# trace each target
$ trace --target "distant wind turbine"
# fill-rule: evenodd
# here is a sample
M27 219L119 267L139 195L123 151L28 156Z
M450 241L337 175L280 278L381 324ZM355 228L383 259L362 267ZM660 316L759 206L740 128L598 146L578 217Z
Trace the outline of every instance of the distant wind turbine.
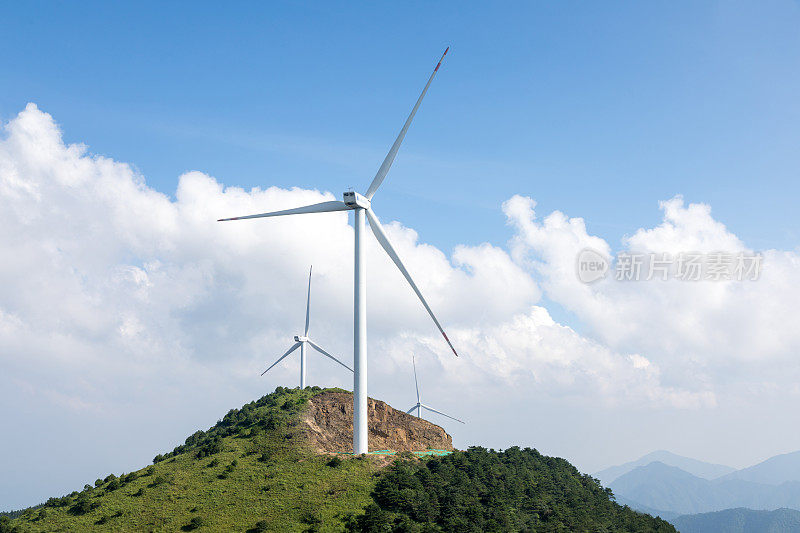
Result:
M349 370L353 373L353 369L326 351L315 343L309 338L310 312L311 278L313 266L309 269L309 274L305 328L303 336L294 335L295 344L274 363L261 374L262 376L271 369L292 353L298 348L300 348L300 389L306 388L306 371L307 367L306 360L306 344L310 345L313 349L335 361Z
M415 359L412 355L412 360L414 371L414 376L416 389L417 403L406 412L409 414L416 410L416 416L421 419L421 410L424 409L441 415L461 423L466 424L461 420L453 417L426 405L421 402L421 395L420 395L415 363Z
M363 256L363 249L365 226L365 218L369 220L370 227L377 240L407 280L449 345L454 354L458 355L433 312L393 247L371 206L371 200L384 180L395 158L410 125L421 103L449 48L448 47L440 59L406 121L366 192L364 196L352 191L344 192L342 201L328 201L301 207L259 214L223 219L218 221L226 221L299 214L354 210L354 238L355 242L354 283L354 403L353 453L358 454L368 453L367 360L366 325L366 293L365 262Z

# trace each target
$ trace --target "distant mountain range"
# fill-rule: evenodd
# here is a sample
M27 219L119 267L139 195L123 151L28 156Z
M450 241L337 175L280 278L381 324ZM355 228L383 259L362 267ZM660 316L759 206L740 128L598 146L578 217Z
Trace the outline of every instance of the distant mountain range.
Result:
M756 465L733 472L726 475L721 479L734 479L766 484L778 485L790 481L796 481L800 480L800 451L775 456Z
M671 521L681 533L748 533L752 532L765 533L795 533L800 531L800 511L789 509L782 509L771 511L764 511L739 508L707 513L681 516Z
M699 461L663 451L657 451L631 462L605 469L593 475L611 488L619 503L672 522L682 533L719 531L766 532L800 531L800 451L776 456L748 468L736 470L726 466Z
M654 462L646 466L636 468L612 482L610 487L616 495L624 497L632 508L646 507L650 510L654 509L681 514L702 513L740 507L770 510L785 508L800 509L800 481L788 481L778 485L771 485L736 479L727 479L727 476L714 480L700 478L678 468L658 462Z
M695 476L706 479L714 479L736 471L728 466L705 462L685 457L664 450L660 450L648 454L636 460L621 465L609 467L594 474L595 478L600 479L605 486L610 485L614 480L638 467L647 465L653 462L657 462L676 467Z

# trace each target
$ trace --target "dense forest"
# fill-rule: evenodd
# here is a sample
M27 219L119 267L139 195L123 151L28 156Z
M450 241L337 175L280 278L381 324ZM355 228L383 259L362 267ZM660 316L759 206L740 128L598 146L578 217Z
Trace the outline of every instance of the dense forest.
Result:
M367 532L405 531L486 532L534 531L639 532L675 532L674 527L661 519L638 513L614 503L611 491L602 487L596 479L579 473L576 468L563 459L543 456L535 450L514 447L501 452L475 447L466 451L422 461L400 460L385 470L372 493L373 501L363 513L348 524L350 531Z

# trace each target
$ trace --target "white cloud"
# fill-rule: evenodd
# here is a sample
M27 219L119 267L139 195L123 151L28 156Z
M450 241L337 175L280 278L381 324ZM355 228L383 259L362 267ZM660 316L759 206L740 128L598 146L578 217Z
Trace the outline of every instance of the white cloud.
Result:
M214 221L220 216L251 213L333 199L332 194L305 190L227 188L200 171L181 175L175 201L149 188L130 166L90 154L84 146L64 145L52 118L31 105L6 126L7 137L0 146L0 180L5 208L1 216L0 243L5 258L0 274L8 287L0 304L6 326L1 337L5 358L45 363L60 375L82 374L82 379L123 380L132 374L142 379L187 366L189 360L228 365L230 373L242 373L279 353L301 321L305 269L314 262L314 327L334 349L349 354L352 290L352 230L344 213L220 224ZM386 225L392 240L470 363L452 375L472 379L484 374L518 382L530 378L556 393L563 388L575 394L628 395L625 378L636 383L636 369L627 357L612 352L553 322L545 310L534 306L540 295L535 281L504 250L488 245L457 247L451 259L435 247L419 242L417 232L394 222ZM368 252L371 343L391 351L410 339L449 366L456 366L421 306L398 272L372 240ZM102 388L87 386L86 401L106 401ZM47 380L44 387L62 387ZM96 369L85 376L87 365Z
M592 336L611 349L624 353L634 352L645 355L665 369L665 383L678 383L690 389L722 390L732 384L765 382L785 389L798 377L796 355L800 350L800 332L793 326L796 303L800 298L800 289L794 282L800 273L800 258L796 252L764 250L761 277L754 281L622 281L613 280L613 274L594 284L582 284L575 274L575 259L583 248L592 248L610 257L612 248L603 240L588 234L583 220L555 212L538 222L532 200L515 196L503 206L509 221L518 233L511 243L514 257L531 265L540 275L547 296L576 315ZM680 196L659 204L664 214L662 223L652 229L640 229L624 240L620 251L677 255L681 252L703 252L753 253L721 223L712 217L710 206L703 204L685 204Z

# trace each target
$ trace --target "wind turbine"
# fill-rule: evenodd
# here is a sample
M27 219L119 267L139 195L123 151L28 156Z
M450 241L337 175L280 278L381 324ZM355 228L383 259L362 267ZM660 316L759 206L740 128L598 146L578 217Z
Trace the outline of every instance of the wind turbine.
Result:
M304 335L294 335L295 344L284 354L260 375L263 375L292 353L298 348L300 348L300 389L306 388L306 344L310 345L315 350L331 359L353 372L353 369L323 349L311 340L308 335L310 322L310 302L311 280L313 265L309 271L309 275L307 299L307 304Z
M421 418L421 409L425 409L430 411L441 415L461 423L466 424L461 420L446 414L433 408L421 403L421 398L419 390L415 363L415 359L412 355L412 361L414 369L415 386L416 386L417 403L406 412L410 415L414 410L418 411L416 417Z
M358 454L368 453L367 347L366 338L366 290L365 263L363 255L365 226L365 218L369 220L369 224L375 237L409 283L456 356L458 355L439 322L387 237L385 232L371 206L371 200L384 180L395 158L410 125L419 107L449 48L449 46L440 59L401 130L364 195L352 191L344 192L342 201L328 201L301 207L259 214L223 219L218 221L226 221L299 214L345 211L352 210L354 214L354 239L355 243L354 274L354 403L353 453Z

